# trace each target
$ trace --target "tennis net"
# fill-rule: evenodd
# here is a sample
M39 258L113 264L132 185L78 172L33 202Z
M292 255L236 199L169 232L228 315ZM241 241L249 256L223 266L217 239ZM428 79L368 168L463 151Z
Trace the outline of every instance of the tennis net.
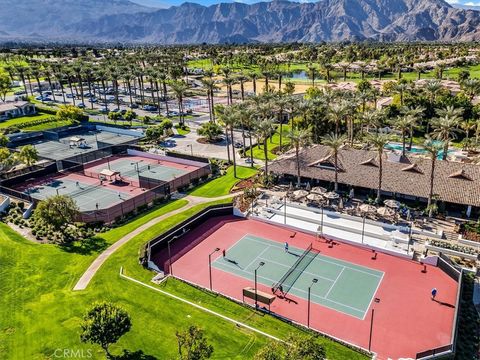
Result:
M311 251L314 245L310 244L302 254L296 261L293 265L272 288L273 293L276 293L281 287L283 293L286 294L304 271L317 255L316 253Z

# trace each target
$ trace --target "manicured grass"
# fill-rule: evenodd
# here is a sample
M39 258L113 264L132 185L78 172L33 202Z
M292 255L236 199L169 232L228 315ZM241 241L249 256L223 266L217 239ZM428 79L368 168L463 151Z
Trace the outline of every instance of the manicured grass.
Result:
M19 117L0 122L0 128L6 128L12 126L17 126L17 125L35 121L37 120L41 120L49 118L54 117L54 115L42 113L38 113L35 115Z
M200 205L164 220L150 229L136 236L111 256L101 268L85 291L72 292L72 287L97 254L83 254L65 251L54 245L43 245L27 241L4 224L0 224L0 287L2 291L0 297L0 359L45 359L54 358L55 349L71 349L75 351L93 351L91 359L104 359L103 353L97 345L82 344L79 338L81 317L95 301L109 300L125 308L132 318L132 330L110 349L115 354L120 354L125 349L142 352L160 359L171 359L176 357L176 344L175 331L184 329L193 324L201 326L205 331L208 339L215 349L213 359L249 359L267 342L265 338L156 292L120 278L118 274L120 266L124 266L128 275L148 283L153 274L138 265L138 251L148 240L201 210L210 203ZM271 317L256 314L252 311L224 299L218 298L174 280L169 280L162 288L185 298L276 335L285 337L288 333L300 331ZM332 342L322 339L329 359L366 359L366 357ZM130 223L109 233L109 242L115 241L124 234L146 220L138 218L135 226ZM174 201L151 213L148 218L178 208L183 203Z
M175 129L178 134L184 136L191 132L190 128L188 127L186 127L183 129L179 127L176 127Z
M280 135L279 133L280 129L278 125L277 131L272 137L272 138L267 141L267 146L268 150L267 154L268 160L273 160L278 156L271 152L280 145ZM265 156L263 146L263 142L253 147L253 157L261 160L265 160ZM290 125L284 124L282 128L283 135L282 140L282 147L289 144L290 142L288 138L284 135L290 130ZM245 155L249 157L250 155L250 149L247 149Z
M29 126L21 129L21 130L26 131L41 131L59 127L71 125L74 123L71 121L53 121L47 123L36 125Z
M237 178L234 177L233 165L227 169L227 171L225 175L208 182L199 186L189 193L190 195L204 197L216 197L220 196L227 195L236 183L243 179L248 178L254 175L257 171L257 169L248 167L237 166Z

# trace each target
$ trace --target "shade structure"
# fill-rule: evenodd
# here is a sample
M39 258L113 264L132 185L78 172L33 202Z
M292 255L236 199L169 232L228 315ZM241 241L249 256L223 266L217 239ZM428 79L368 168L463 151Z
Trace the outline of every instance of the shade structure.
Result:
M335 192L329 192L324 195L327 199L332 200L338 199L341 196Z
M384 201L384 205L392 209L397 209L399 208L401 204L398 201L390 199L391 200L388 200Z
M378 209L374 206L369 204L363 204L359 206L359 210L364 213L375 213L377 210Z
M304 190L297 190L293 192L293 197L296 199L300 199L305 197L309 194L308 191Z
M323 197L323 196L319 194L312 193L308 195L307 194L306 198L311 201L316 202L322 202L324 198Z
M394 215L394 211L391 209L387 207L381 207L376 210L379 215L387 217Z
M323 194L327 192L327 189L323 187L318 186L311 188L311 193L319 194Z

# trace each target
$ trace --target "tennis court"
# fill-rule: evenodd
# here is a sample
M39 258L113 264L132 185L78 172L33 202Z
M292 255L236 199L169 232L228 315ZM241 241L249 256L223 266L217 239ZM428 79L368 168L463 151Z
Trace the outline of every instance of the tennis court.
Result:
M25 189L24 192L39 200L42 200L58 194L63 195L67 195L73 198L81 211L91 211L97 209L104 209L109 207L116 203L129 199L133 196L124 190L120 191L109 188L106 183L102 184L98 181L89 183L79 181L71 175L63 177L50 179L41 183L37 183Z
M119 172L122 178L133 180L138 180L139 176L152 179L164 181L169 181L197 169L197 167L169 162L164 160L158 160L146 158L129 157L127 158L117 158L109 161L108 164L105 160L102 164L91 167L85 169L85 174L91 176L98 177L100 173L103 169L108 168L113 171Z
M309 286L311 286L311 301L343 313L359 318L364 319L367 311L382 280L384 273L379 271L322 255L311 248L303 249L292 247L286 252L282 244L255 236L247 234L227 250L225 258L221 256L214 261L212 267L249 279L254 279L254 270L261 262L265 264L257 269L257 282L272 287L281 285L283 292L294 295L301 298L307 299ZM317 279L316 283L312 284L313 279Z

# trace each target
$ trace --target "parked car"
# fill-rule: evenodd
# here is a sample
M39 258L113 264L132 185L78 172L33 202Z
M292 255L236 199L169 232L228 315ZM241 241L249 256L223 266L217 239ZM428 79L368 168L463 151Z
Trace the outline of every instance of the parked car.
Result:
M100 109L100 111L102 114L106 114L110 112L108 111L110 111L108 107L103 107L105 108Z
M249 164L256 163L249 157L245 159L245 163Z
M234 145L235 148L242 148L243 146L243 144L239 142L235 142Z
M22 95L26 94L26 92L22 90L23 91L18 91L14 92L14 95Z
M139 106L137 104L133 103L134 104L131 104L130 108L133 109L137 109Z
M94 103L98 102L98 100L94 97L92 97L88 99L89 102Z
M78 106L77 107L81 109L86 108L86 105L84 103L80 103L76 105Z
M75 95L70 93L65 95L67 96L66 97L70 99L71 99L75 98Z

